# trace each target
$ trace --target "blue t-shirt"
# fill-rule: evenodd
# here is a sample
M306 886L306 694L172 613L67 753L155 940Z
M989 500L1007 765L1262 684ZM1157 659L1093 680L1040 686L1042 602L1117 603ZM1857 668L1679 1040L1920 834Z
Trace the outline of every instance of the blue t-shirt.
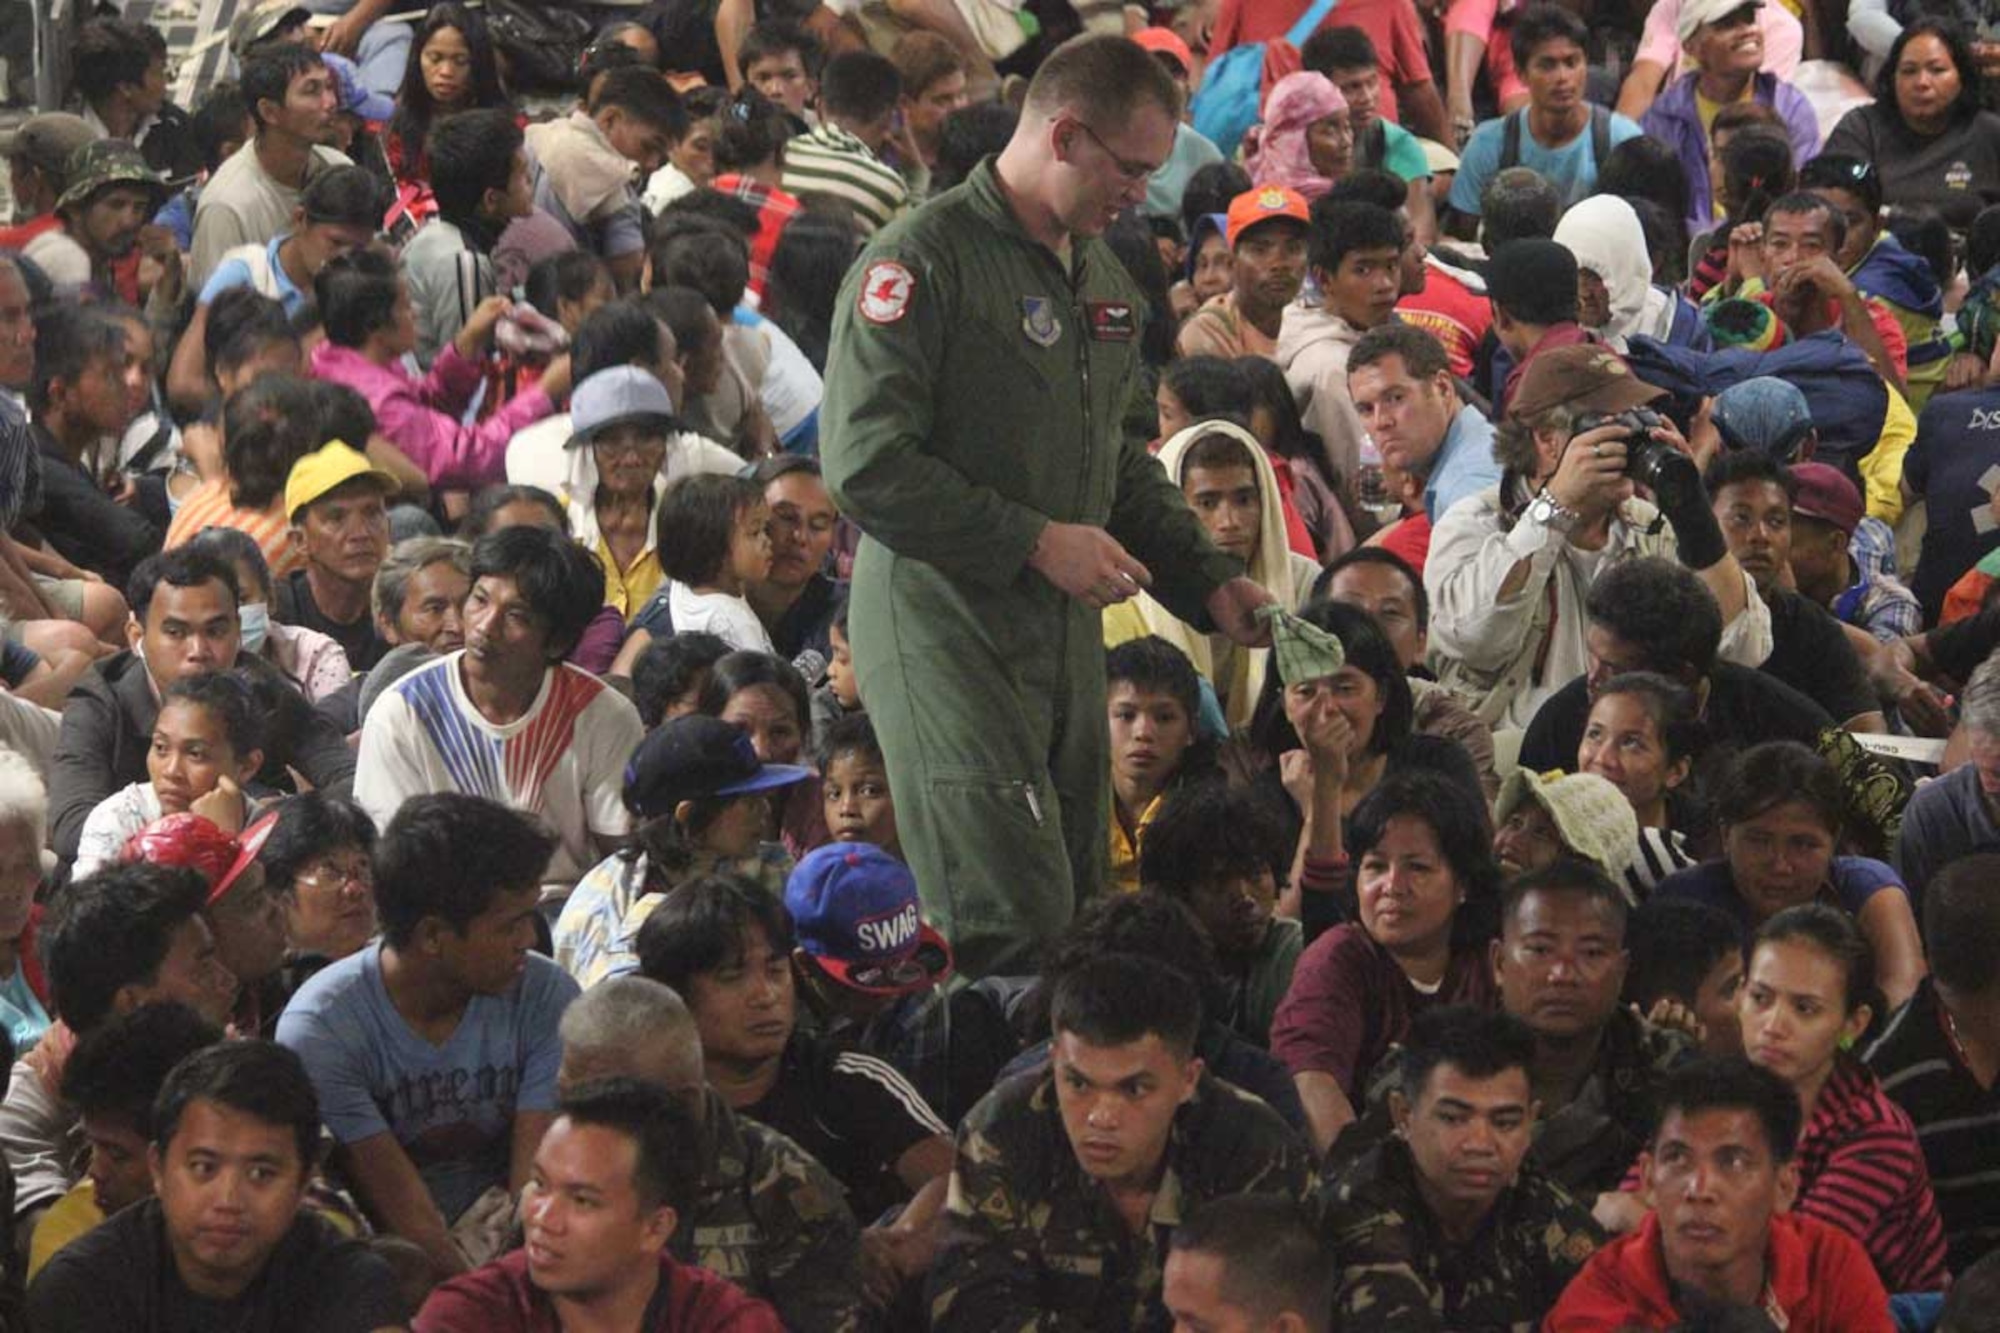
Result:
M323 1122L343 1146L391 1132L415 1165L446 1221L452 1222L487 1189L507 1184L514 1113L554 1111L561 1050L557 1024L566 1005L580 993L577 983L548 958L530 953L525 974L502 996L474 996L448 1042L434 1046L411 1029L393 1005L380 973L380 942L320 970L291 1000L278 1023L277 1040L299 1053L316 1087Z
M0 1022L5 1024L16 1052L25 1053L36 1043L51 1025L50 1017L29 984L25 968L17 963L12 974L0 987Z
M1501 481L1503 469L1493 454L1494 428L1482 413L1469 404L1462 407L1450 424L1425 487L1424 503L1427 516L1434 524L1456 502Z
M1727 860L1717 860L1681 871L1662 880L1654 892L1654 897L1689 897L1722 909L1740 922L1746 944L1759 926L1751 906L1736 890ZM1853 856L1835 856L1828 875L1834 902L1851 917L1858 917L1864 905L1879 891L1906 892L1896 871L1886 863L1869 858Z
M1533 169L1556 186L1566 208L1593 194L1599 166L1592 148L1592 136L1589 125L1562 148L1550 149L1538 143L1524 122L1520 136L1519 165ZM1449 196L1449 206L1460 214L1479 216L1483 191L1500 169L1506 117L1498 117L1479 124L1466 144ZM1615 112L1610 118L1607 137L1612 147L1643 134L1639 124Z
M1992 486L1981 481L2000 461L2000 387L1938 395L1930 400L1919 418L1916 436L1903 459L1903 483L1927 501L1927 523L1911 584L1928 622L1936 619L1950 586L1985 555L2000 546L2000 530L1985 528L1980 516L1988 513Z
M292 283L278 259L278 247L288 238L288 233L274 238L267 244L266 257L276 295L288 317L295 316L308 300L308 294ZM239 257L221 262L211 274L198 296L198 305L209 305L224 291L233 287L256 286L250 266Z

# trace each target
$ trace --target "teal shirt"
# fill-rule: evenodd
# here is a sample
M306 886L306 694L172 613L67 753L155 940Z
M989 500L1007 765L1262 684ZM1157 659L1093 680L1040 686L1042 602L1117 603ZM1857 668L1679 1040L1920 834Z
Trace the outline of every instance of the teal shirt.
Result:
M1179 218L1182 198L1189 180L1202 167L1225 160L1223 154L1204 136L1185 123L1177 125L1173 146L1168 159L1150 178L1143 210L1149 216Z

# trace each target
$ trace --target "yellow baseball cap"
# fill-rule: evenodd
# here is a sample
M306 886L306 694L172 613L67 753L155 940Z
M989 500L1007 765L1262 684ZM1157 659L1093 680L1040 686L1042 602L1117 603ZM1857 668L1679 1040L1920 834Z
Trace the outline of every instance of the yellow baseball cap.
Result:
M359 477L369 477L379 482L385 496L393 495L398 489L398 483L392 475L375 467L362 453L343 441L333 440L296 461L289 475L285 489L285 507L288 518L296 522L299 511L344 484Z

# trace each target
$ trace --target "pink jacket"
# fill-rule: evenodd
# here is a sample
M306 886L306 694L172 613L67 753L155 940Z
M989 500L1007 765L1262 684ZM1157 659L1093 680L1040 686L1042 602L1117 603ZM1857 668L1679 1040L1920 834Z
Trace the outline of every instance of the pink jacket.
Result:
M553 403L539 386L524 391L472 426L463 424L462 417L482 381L481 368L448 343L437 356L429 374L419 381L397 365L380 366L356 350L323 341L311 354L313 376L350 386L362 394L376 415L377 429L423 470L433 487L469 489L504 480L506 444L517 431L553 413Z

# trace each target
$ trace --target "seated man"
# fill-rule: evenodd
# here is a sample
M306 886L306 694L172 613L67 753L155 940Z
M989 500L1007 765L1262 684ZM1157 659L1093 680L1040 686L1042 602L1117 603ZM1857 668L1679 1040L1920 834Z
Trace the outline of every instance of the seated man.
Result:
M470 588L470 545L461 539L419 536L396 543L378 566L369 597L374 633L389 649L406 648L397 658L414 658L416 663L459 650L464 646L462 610ZM357 736L360 729L360 701L372 673L357 674L346 686L316 701L315 707L346 735Z
M1882 569L1881 556L1894 557L1894 536L1885 523L1866 516L1862 494L1846 473L1827 463L1805 461L1789 465L1797 487L1791 503L1790 565L1794 585L1803 597L1830 610L1860 650L1869 646L1854 631L1884 643L1921 631L1923 619L1917 597L1903 581Z
M1061 976L1050 1004L1054 1051L1048 1067L1004 1081L970 1113L961 1127L948 1209L949 1231L928 1281L933 1328L942 1333L999 1327L1067 1326L1118 1328L1161 1325L1167 1318L1160 1272L1170 1237L1169 1222L1223 1195L1257 1193L1302 1202L1312 1169L1304 1146L1267 1106L1206 1074L1191 1053L1201 1018L1201 1002L1185 979L1132 956L1107 955Z
M525 1245L478 1269L452 1279L432 1292L413 1324L420 1333L533 1333L551 1327L588 1327L614 1333L784 1333L776 1311L715 1274L682 1262L668 1248L696 1205L700 1176L694 1120L687 1108L666 1091L626 1078L581 1084L563 1095L556 1118L539 1143L522 1201Z
M373 466L360 450L365 442L332 440L291 465L283 502L290 524L294 549L304 554L304 567L280 578L270 612L279 623L317 631L339 642L354 672L368 672L389 649L372 616L371 598L375 576L388 552L390 531L387 503L398 487L392 475Z
M97 297L113 297L133 307L142 304L157 320L172 321L185 288L180 251L170 232L146 225L166 200L168 187L131 142L100 138L77 153L68 170L69 185L55 205L67 245L50 245L50 275L60 292L80 288ZM141 253L159 268L148 292L140 290ZM81 285L72 281L78 271L84 275Z
M336 1141L335 1162L378 1227L420 1247L439 1276L460 1272L497 1252L536 1145L552 1116L560 1051L556 1023L578 987L553 961L528 951L535 942L539 884L554 841L524 817L485 799L446 792L404 801L376 849L375 900L383 928L380 941L319 971L295 995L278 1024L278 1039L299 1053L323 1099L324 1118Z
M391 1268L363 1242L342 1237L327 1220L301 1206L319 1154L320 1115L314 1087L295 1054L273 1043L252 1039L218 1043L187 1058L170 1073L156 1103L150 1156L157 1196L128 1208L54 1255L28 1291L27 1328L126 1333L136 1329L227 1328L311 1329L326 1333L383 1333L403 1327L404 1314Z
M1444 347L1430 333L1406 323L1389 323L1364 335L1349 355L1347 369L1350 398L1386 464L1421 482L1425 517L1434 525L1455 503L1501 481L1502 467L1494 453L1494 430L1482 412L1459 397Z
M1399 1086L1388 1095L1396 1133L1349 1163L1321 1187L1320 1229L1338 1278L1332 1307L1341 1328L1533 1328L1603 1239L1586 1206L1527 1160L1537 1107L1531 1084L1536 1038L1518 1018L1455 1006L1427 1011L1416 1019L1402 1048Z
M81 95L86 108L84 118L101 137L129 141L143 153L145 162L164 178L177 180L198 176L206 165L187 111L168 100L167 46L157 27L109 19L97 19L85 24L70 49L72 89Z
M1486 271L1486 293L1491 312L1490 349L1484 348L1487 389L1497 406L1499 418L1510 411L1528 362L1544 351L1594 342L1594 336L1581 325L1581 271L1574 253L1553 239L1554 221L1547 234L1488 243L1492 248ZM1508 196L1499 180L1489 194Z
M1796 164L1808 161L1818 150L1821 135L1813 105L1799 89L1765 68L1765 35L1759 26L1763 0L1685 0L1679 6L1677 33L1687 72L1672 80L1643 114L1641 129L1677 153L1688 184L1687 236L1698 236L1716 224L1717 216L1709 166L1721 156L1711 142L1711 126L1718 107L1749 100L1772 107L1783 122Z
M1992 1100L1992 1087L2000 1072L2000 963L1989 944L2000 921L2000 898L1992 893L2000 857L1988 851L1955 859L1930 883L1922 904L1930 974L1905 1006L1894 1013L1864 1059L1887 1093L1910 1115L1925 1156L1945 1233L1952 1273L1959 1274L1993 1252L2000 1229L2000 1202L1991 1187L1992 1172L2000 1167L2000 1119Z
M207 889L199 875L189 870L139 865L107 870L68 887L45 933L43 946L52 994L61 1016L38 1043L17 1059L0 1110L0 1140L14 1184L16 1217L28 1223L76 1184L77 1117L59 1098L65 1065L76 1043L113 1018L160 1000L186 1004L212 1025L227 1022L235 991L234 979L221 967L212 934L202 915Z
M870 236L908 208L909 190L901 175L880 156L895 138L902 87L899 71L887 57L871 51L845 51L828 60L819 77L819 126L785 144L782 189L806 202L818 196L847 204L863 236Z
M466 648L410 672L380 696L363 722L354 798L382 826L412 797L428 792L460 792L492 799L548 821L558 836L554 854L535 865L559 898L630 829L630 817L621 800L623 770L643 735L634 706L595 677L564 662L603 603L603 574L591 555L559 533L536 527L511 527L483 536L472 552L472 585L462 611Z
M135 573L127 590L132 609L126 636L132 649L98 661L78 682L65 707L50 782L54 850L73 860L84 823L94 806L126 785L147 780L146 758L159 709L160 690L186 676L238 667L241 644L236 570L228 560L200 550L182 547L145 561ZM314 716L292 740L287 762L316 788L344 797L354 776L354 754L336 727ZM242 655L244 670L276 675L253 655Z
M63 1070L62 1100L75 1111L90 1154L84 1178L51 1206L34 1231L26 1277L30 1283L55 1253L126 1207L155 1194L147 1158L155 1130L153 1107L166 1078L182 1059L223 1039L223 1030L180 1003L162 1001L147 1004L103 1024L78 1042Z
M1742 931L1736 919L1715 905L1686 897L1655 897L1641 904L1631 918L1627 944L1630 960L1624 988L1624 1000L1649 1019L1663 1019L1678 1009L1699 1023L1699 1050L1706 1055L1741 1054L1742 1039L1736 1001L1746 973Z
M1527 87L1528 105L1480 124L1465 144L1450 192L1446 231L1468 241L1475 236L1484 188L1496 172L1518 165L1537 170L1557 185L1565 208L1594 193L1599 168L1612 147L1643 133L1636 123L1586 99L1588 31L1582 19L1558 4L1535 4L1514 15L1509 40L1514 63Z
M68 112L51 112L29 117L13 130L0 152L6 159L14 203L14 225L0 229L0 248L16 251L39 267L54 247L63 248L63 238L54 206L66 189L69 164L76 152L98 137L89 122Z
M904 1077L882 1059L843 1049L798 1025L792 956L796 943L789 916L774 894L746 879L716 874L676 888L640 928L636 948L643 976L668 985L684 998L702 1031L706 1078L733 1109L790 1136L844 1184L857 1217L869 1222L900 1206L906 1227L926 1232L943 1201L943 1184L951 1169L950 1131Z
M1242 193L1230 203L1224 237L1231 253L1231 289L1211 298L1182 325L1175 341L1179 356L1209 355L1232 358L1254 355L1274 358L1286 308L1297 298L1305 277L1310 216L1307 201L1295 191L1272 185Z
M1767 673L1721 658L1718 610L1706 587L1683 568L1662 559L1629 560L1606 571L1591 588L1582 608L1587 645L1584 671L1556 690L1534 714L1521 743L1520 764L1535 771L1574 768L1597 685L1630 671L1654 671L1696 691L1712 743L1702 765L1714 769L1740 749L1768 740L1794 740L1811 747L1834 720L1817 703Z
M1751 576L1771 614L1773 649L1760 670L1811 698L1847 730L1865 733L1886 730L1886 724L1862 663L1838 621L1827 610L1786 584L1790 579L1793 503L1798 486L1789 469L1758 450L1738 450L1719 454L1706 469L1705 483L1715 515L1737 563Z
M1542 351L1528 362L1493 451L1505 470L1502 481L1452 506L1435 528L1426 565L1426 589L1431 599L1431 654L1443 682L1480 701L1476 711L1493 726L1526 725L1540 707L1589 667L1592 637L1585 607L1597 583L1647 557L1691 570L1689 602L1703 600L1719 618L1716 652L1747 663L1760 663L1770 650L1769 613L1728 548L1691 466L1664 511L1636 498L1627 468L1628 430L1615 424L1576 433L1573 425L1582 414L1620 412L1657 401L1661 392L1637 380L1617 355L1596 346L1571 346ZM1683 447L1678 431L1669 425L1653 428L1652 443ZM1567 754L1537 768L1574 766L1574 742Z
M424 140L429 182L439 209L412 237L401 255L419 328L416 353L419 364L429 366L445 344L450 343L481 302L498 291L491 254L511 220L527 216L534 209L523 136L511 111L495 107L440 117Z
M1633 1329L1668 1330L1734 1309L1761 1310L1772 1325L1796 1333L1886 1333L1895 1328L1884 1289L1861 1243L1828 1223L1787 1212L1799 1182L1795 1153L1803 1116L1797 1095L1781 1077L1738 1056L1695 1061L1670 1078L1663 1098L1661 1123L1638 1167L1653 1204L1638 1232L1615 1239L1595 1254L1563 1294L1543 1326L1547 1333L1605 1333Z
M795 1333L845 1333L866 1323L859 1233L840 1186L819 1163L783 1134L734 1111L704 1079L703 1040L687 1007L670 987L628 974L606 978L567 1007L560 1023L562 1046L559 1086L565 1093L594 1079L633 1079L681 1099L695 1119L699 1153L697 1190L682 1213L668 1248L679 1260L698 1264L771 1304Z
M1659 1091L1669 1070L1685 1059L1691 1043L1680 1032L1651 1025L1622 1005L1622 989L1627 967L1627 904L1620 887L1594 865L1566 856L1543 869L1522 874L1509 885L1503 907L1502 937L1493 947L1495 976L1504 1011L1520 1020L1534 1039L1527 1072L1535 1098L1529 1161L1557 1184L1586 1201L1617 1187L1656 1121ZM1399 1079L1407 1083L1407 1045L1380 1064L1371 1080L1371 1109L1359 1128L1341 1137L1335 1155L1342 1160L1387 1137L1395 1121L1392 1098Z
M1241 1330L1245 1333L1332 1333L1331 1264L1306 1212L1284 1198L1249 1194L1218 1198L1200 1208L1174 1230L1163 1276L1163 1301L1177 1328Z

